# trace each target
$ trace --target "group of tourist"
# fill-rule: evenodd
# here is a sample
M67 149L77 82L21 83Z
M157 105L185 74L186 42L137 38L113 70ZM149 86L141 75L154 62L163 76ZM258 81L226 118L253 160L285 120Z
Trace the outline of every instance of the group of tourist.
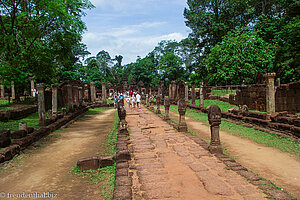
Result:
M124 101L125 100L129 109L131 108L135 108L140 109L141 98L141 94L139 92L127 91L123 94L124 93L115 93L114 98L114 105L115 109L117 106L117 102L120 100Z

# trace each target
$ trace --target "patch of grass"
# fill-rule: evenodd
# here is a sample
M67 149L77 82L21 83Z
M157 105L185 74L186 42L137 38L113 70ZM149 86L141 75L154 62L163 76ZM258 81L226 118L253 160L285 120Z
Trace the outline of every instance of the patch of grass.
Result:
M116 113L114 116L114 124L111 130L109 135L107 135L107 137L105 141L102 145L103 145L103 149L105 149L106 150L98 154L100 156L111 156L115 154L117 150L116 147L117 138L118 130L118 116Z
M115 101L112 99L107 99L107 103L113 103Z
M85 116L89 116L97 114L107 110L111 109L113 108L105 107L100 107L98 108L92 108L94 109L90 108L89 110L86 114Z
M26 117L22 119L18 120L10 120L7 122L0 122L0 130L6 129L17 130L18 130L19 124L19 123L23 122L27 122L27 126L29 127L33 127L37 129L42 128L38 125L39 123L39 119L37 111L36 113L33 113Z
M21 165L25 160L26 159L30 156L30 154L20 153L20 154L15 156L8 162L2 163L0 166L0 173L5 172L5 170L11 167L15 167Z
M212 89L211 91L211 95L222 96L226 95L227 94L236 93L236 90L222 90Z
M256 130L253 128L244 127L243 125L238 125L234 123L227 121L223 119L221 124L220 126L221 130L225 131L233 135L241 137L246 138L260 144L263 144L267 146L276 148L284 152L299 156L300 154L300 144L295 141L289 138L284 138L279 136L274 133L268 133ZM208 120L208 115L205 113L200 112L195 110L187 109L186 116L190 117L198 121L200 121L207 125L209 125ZM171 106L170 107L170 111L177 113L178 113L178 106L174 105L173 105Z
M73 168L72 173L80 177L87 178L88 180L87 182L91 184L99 184L100 182L101 195L107 200L111 200L113 196L112 196L114 188L115 176L115 170L116 164L112 165L114 166L103 167L105 168L100 168L96 170L85 170L83 171L81 170L76 166Z
M0 100L0 106L7 105L9 103L8 100Z

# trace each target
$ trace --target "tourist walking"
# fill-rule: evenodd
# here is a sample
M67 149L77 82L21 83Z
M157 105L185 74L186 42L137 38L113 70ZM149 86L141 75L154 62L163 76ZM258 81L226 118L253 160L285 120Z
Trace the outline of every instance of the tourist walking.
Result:
M136 96L137 108L140 109L140 106L141 96L138 92Z

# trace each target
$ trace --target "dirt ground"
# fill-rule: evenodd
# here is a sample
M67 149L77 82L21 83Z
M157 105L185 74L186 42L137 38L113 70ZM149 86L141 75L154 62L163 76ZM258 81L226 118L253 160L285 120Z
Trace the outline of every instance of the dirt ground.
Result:
M220 133L221 142L224 143L227 149L231 156L235 158L235 160L241 164L249 170L259 175L260 177L265 178L273 182L277 186L286 190L291 193L300 198L300 161L299 157L292 155L288 153L281 152L280 150L260 144L254 142L240 137L234 136L222 130ZM209 126L205 125L204 124L189 117L186 117L186 121L189 129L203 138L210 139L210 133ZM173 112L170 112L170 118L178 120L178 115Z
M76 199L80 200L101 199L99 192L98 185L90 185L86 180L73 175L71 172L75 165L78 159L93 156L99 153L103 150L102 144L113 125L115 109L110 109L98 114L82 118L78 121L72 124L67 128L58 132L61 136L56 139L48 143L44 146L36 150L33 150L22 155L28 158L22 159L20 164L9 167L0 173L0 193L3 192L7 195L9 193L45 193L56 194L57 199Z

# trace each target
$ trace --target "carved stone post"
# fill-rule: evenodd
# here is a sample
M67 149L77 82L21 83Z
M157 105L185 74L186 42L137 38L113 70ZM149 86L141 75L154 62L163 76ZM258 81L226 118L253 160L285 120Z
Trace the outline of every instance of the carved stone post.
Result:
M156 98L157 108L156 112L157 114L161 114L160 107L160 96L157 96Z
M104 104L108 103L106 101L106 89L105 82L102 82L102 100L103 104Z
M192 82L192 105L195 105L195 82Z
M169 98L172 98L172 83L170 81L169 86Z
M39 125L41 126L45 126L46 124L45 106L45 96L44 91L45 93L45 87L43 83L39 84L37 84L38 98L38 107L39 121Z
M178 131L182 132L186 132L187 130L187 125L185 119L185 115L186 111L187 103L185 99L186 98L182 98L178 101L178 105L179 119L179 124Z
M57 106L58 108L57 104L58 100L57 102L58 87L57 85L53 84L52 85L52 115L56 116L57 114Z
M34 96L33 92L34 94L34 78L32 77L30 77L31 91L30 89L31 93L30 92L31 96Z
M176 85L175 81L172 81L172 95L171 100L174 101L175 101L176 95Z
M124 102L119 100L117 104L118 109L119 123L119 127L120 133L124 133L125 131L127 134L127 123L125 119L126 117L126 111L124 106Z
M83 105L83 88L82 87L78 87L79 103L80 106Z
M164 102L165 110L165 114L164 119L166 120L170 120L169 114L170 100L169 98L165 98Z
M200 82L199 85L199 91L200 105L199 104L200 107L204 107L204 101L203 86L203 82Z
M208 111L208 120L210 124L211 136L211 142L209 147L209 151L214 154L222 154L222 147L220 142L219 131L219 126L221 123L221 109L216 105L211 105Z
M72 86L68 84L67 86L66 84L67 89L68 99L68 104L69 110L72 110L73 109L73 105L72 92Z
M78 86L74 86L74 94L75 104L78 109L79 106L79 99L78 90Z
M95 83L93 82L91 82L90 85L91 98L91 102L94 103L96 102L96 92Z
M275 112L275 86L274 81L276 74L277 73L268 73L265 75L266 81L266 105L267 119L271 120L270 119L271 114Z
M188 84L189 83L185 82L185 100L188 104L188 99L189 91Z
M4 85L1 84L1 98L4 99L5 97L5 92Z
M15 90L14 81L11 81L11 95L13 101L15 98Z
M146 94L146 106L149 108L150 107L149 96L150 95Z
M154 110L154 101L153 97L150 97L150 109L153 110Z

